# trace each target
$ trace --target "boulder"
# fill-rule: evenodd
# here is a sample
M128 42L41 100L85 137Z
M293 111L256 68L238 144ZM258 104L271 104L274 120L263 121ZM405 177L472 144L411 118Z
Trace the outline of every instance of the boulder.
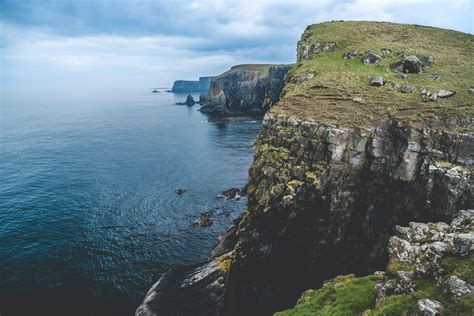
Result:
M393 294L396 287L396 284L394 280L388 280L387 282L381 283L376 284L375 288L374 289L374 301L376 305L384 298Z
M474 233L463 233L457 234L454 238L453 242L454 252L459 255L463 256L468 254L474 247Z
M440 90L437 92L437 96L440 98L446 98L451 97L455 95L455 91L445 90Z
M343 59L347 60L348 59L355 59L357 57L358 53L358 52L356 49L355 51L349 52L347 52L342 55Z
M393 53L392 52L391 50L386 48L382 48L381 51L382 58L383 57L389 56Z
M396 72L403 73L420 73L422 70L422 63L420 59L416 56L412 55L407 57L402 60L395 63L392 66Z
M373 76L370 82L370 85L373 86L380 87L384 85L384 82L383 77L379 76Z
M393 235L389 240L388 249L390 259L394 259L398 260L402 262L413 263L414 258L415 258L417 253L419 253L419 246L415 246L406 240L400 238Z
M230 189L223 191L222 194L224 196L227 198L238 200L243 196L245 195L245 194L242 189L238 188L230 188Z
M423 67L431 67L434 62L434 58L431 56L424 55L422 54L417 54L416 56L421 62Z
M403 87L402 85L401 92L404 93L411 93L413 92L413 88L412 87L408 85L404 85Z
M400 271L397 272L397 278L396 276L397 283L395 288L394 291L395 294L403 295L407 295L414 292L415 290L415 285L413 281L414 276L414 272Z
M459 297L470 294L473 290L473 286L458 277L454 275L452 275L445 281L444 288L445 292L451 297Z
M454 219L452 220L451 225L452 230L458 232L463 231L474 223L474 210L460 210Z
M295 77L292 77L290 80L290 82L295 83L301 83L309 80L315 77L315 72L313 71L311 71L303 75Z
M382 56L376 53L370 51L366 51L361 60L363 64L368 65L372 65L377 64L381 61L382 57Z
M181 195L186 192L188 191L184 189L178 189L176 191L175 189L175 193L178 195Z
M474 95L474 87L470 87L469 90L469 94Z
M425 299L421 299L417 301L417 302L415 310L415 316L437 316L441 314L441 310L442 308L441 303L435 300Z
M440 79L440 75L438 74L428 74L427 77L434 81L438 81Z
M392 82L391 83L390 81L389 86L392 90L399 90L401 87L398 83Z

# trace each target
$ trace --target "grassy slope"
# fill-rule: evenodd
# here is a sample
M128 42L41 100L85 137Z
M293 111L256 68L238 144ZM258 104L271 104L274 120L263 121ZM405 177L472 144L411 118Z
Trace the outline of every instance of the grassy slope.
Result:
M231 67L231 69L217 76L217 78L234 73L241 71L249 70L254 71L258 71L261 73L260 76L262 78L266 77L268 75L268 71L271 66L275 66L277 64L240 64L242 65L238 65Z
M454 299L448 299L437 285L435 280L427 279L415 279L416 291L409 295L393 295L383 299L376 307L373 301L375 284L382 280L382 276L371 275L363 277L354 277L354 275L339 276L334 283L325 284L321 289L306 291L299 302L294 308L274 314L277 316L304 315L324 316L335 315L359 315L368 316L383 315L387 316L391 315L396 316L405 314L410 315L414 312L416 303L419 299L428 298L438 300L443 306L445 315L469 315L474 309L474 294ZM442 266L448 271L448 275L456 275L470 283L474 283L474 255L472 251L468 257L443 257ZM408 271L414 269L409 265L391 261L387 268L387 275L394 280L396 271Z
M309 60L298 63L288 75L295 77L313 71L317 72L315 77L303 83L289 83L285 88L285 98L271 111L292 115L300 118L313 119L317 122L342 126L362 127L371 125L386 117L394 117L412 124L423 124L427 121L445 128L466 128L466 118L472 118L474 96L469 94L468 90L474 83L474 36L458 32L428 27L377 22L329 22L310 26L303 35L302 40L309 41L337 42L341 47L340 51L321 53ZM407 79L398 79L390 65L398 60L395 56L398 51L404 51L408 54L421 54L433 56L436 61L432 67L419 74L410 74ZM415 89L415 93L407 94L392 90L386 85L380 88L370 86L369 81L373 75L382 75L385 81L411 85ZM392 49L392 57L384 58L379 65L362 65L361 56L367 49L379 53L382 48ZM419 93L424 88L430 91L443 89L456 90L456 96L432 102L425 102ZM359 50L359 56L352 60L343 60L342 53ZM441 74L441 80L433 81L426 74ZM362 97L363 103L354 102L354 97Z

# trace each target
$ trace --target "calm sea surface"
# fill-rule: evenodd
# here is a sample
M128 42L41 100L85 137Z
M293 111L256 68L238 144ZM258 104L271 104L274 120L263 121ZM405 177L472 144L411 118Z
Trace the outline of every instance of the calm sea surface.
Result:
M196 107L176 106L175 102L184 101L185 96L166 93L153 94L144 92L119 92L106 96L79 94L22 96L16 95L2 96L0 107L0 312L2 316L22 314L53 315L131 315L148 289L167 269L204 260L216 242L216 237L246 207L246 200L230 201L217 196L224 189L245 185L252 156L251 147L260 127L259 123L210 124ZM214 225L208 228L192 227L199 215L210 209L215 209ZM189 190L180 197L174 193L179 187Z

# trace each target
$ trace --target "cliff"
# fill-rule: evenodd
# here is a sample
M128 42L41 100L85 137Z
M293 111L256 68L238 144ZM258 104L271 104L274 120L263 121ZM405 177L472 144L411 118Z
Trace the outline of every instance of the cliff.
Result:
M210 84L213 77L211 76L207 76L209 77L200 77L198 81L182 80L178 80L174 82L173 86L171 91L175 93L179 93L200 92L207 93L209 89Z
M237 315L265 315L292 307L305 289L321 287L323 281L342 274L366 275L385 268L388 260L387 246L397 224L407 226L410 221L430 222L449 221L463 209L472 209L472 166L474 150L474 134L472 130L473 98L470 89L474 75L473 56L474 36L457 32L426 27L376 22L333 22L313 25L306 29L298 46L298 63L288 72L281 99L265 115L261 131L254 145L254 161L249 171L248 209L224 234L210 261L201 266L197 278L195 270L183 272L177 277L164 276L158 284L172 283L184 291L168 293L165 287L149 293L141 310L149 308L151 316L164 310L150 308L172 298L177 313L185 306L194 305L204 297L214 306L214 314ZM382 78L382 84L372 84L375 75ZM363 282L375 284L376 280L367 277ZM193 314L201 314L197 304Z
M235 66L224 73L214 78L211 82L205 105L201 109L202 112L207 113L213 116L251 116L262 117L265 112L274 104L279 100L282 89L285 83L284 78L291 65L244 64Z

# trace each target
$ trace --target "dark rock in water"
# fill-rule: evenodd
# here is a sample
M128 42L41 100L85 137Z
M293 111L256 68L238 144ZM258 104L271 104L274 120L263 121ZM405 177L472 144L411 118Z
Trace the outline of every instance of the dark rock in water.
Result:
M386 48L382 48L381 51L382 56L385 57L390 56L392 54L392 50Z
M404 85L401 89L401 92L404 93L411 93L413 92L413 88L412 87L408 85Z
M370 65L378 64L381 60L382 58L382 56L376 53L370 51L366 51L361 60L363 64Z
M455 95L455 91L445 90L440 90L437 92L437 96L440 98L446 98L451 97Z
M165 90L165 91L169 93L173 92L169 89Z
M370 82L370 85L373 86L380 87L384 85L384 82L383 77L379 76L373 76Z
M154 93L159 93L159 90L155 89L151 92Z
M426 76L434 81L438 81L440 79L440 75L438 74L429 74Z
M188 94L185 102L179 102L175 104L178 105L182 105L193 106L195 103L195 101L193 97L191 96L193 95Z
M354 51L353 51L349 53L345 53L342 55L343 59L347 60L348 59L355 59L357 57L358 53L358 51L356 50Z
M246 195L247 191L247 185L243 188L231 188L222 192L222 195L228 198L235 199L237 200Z
M184 189L178 189L176 190L175 191L177 195L181 195L186 192L188 191Z
M211 217L211 213L210 212L206 212L201 214L197 222L196 221L196 226L203 227L208 227L212 225L213 223L213 221Z

